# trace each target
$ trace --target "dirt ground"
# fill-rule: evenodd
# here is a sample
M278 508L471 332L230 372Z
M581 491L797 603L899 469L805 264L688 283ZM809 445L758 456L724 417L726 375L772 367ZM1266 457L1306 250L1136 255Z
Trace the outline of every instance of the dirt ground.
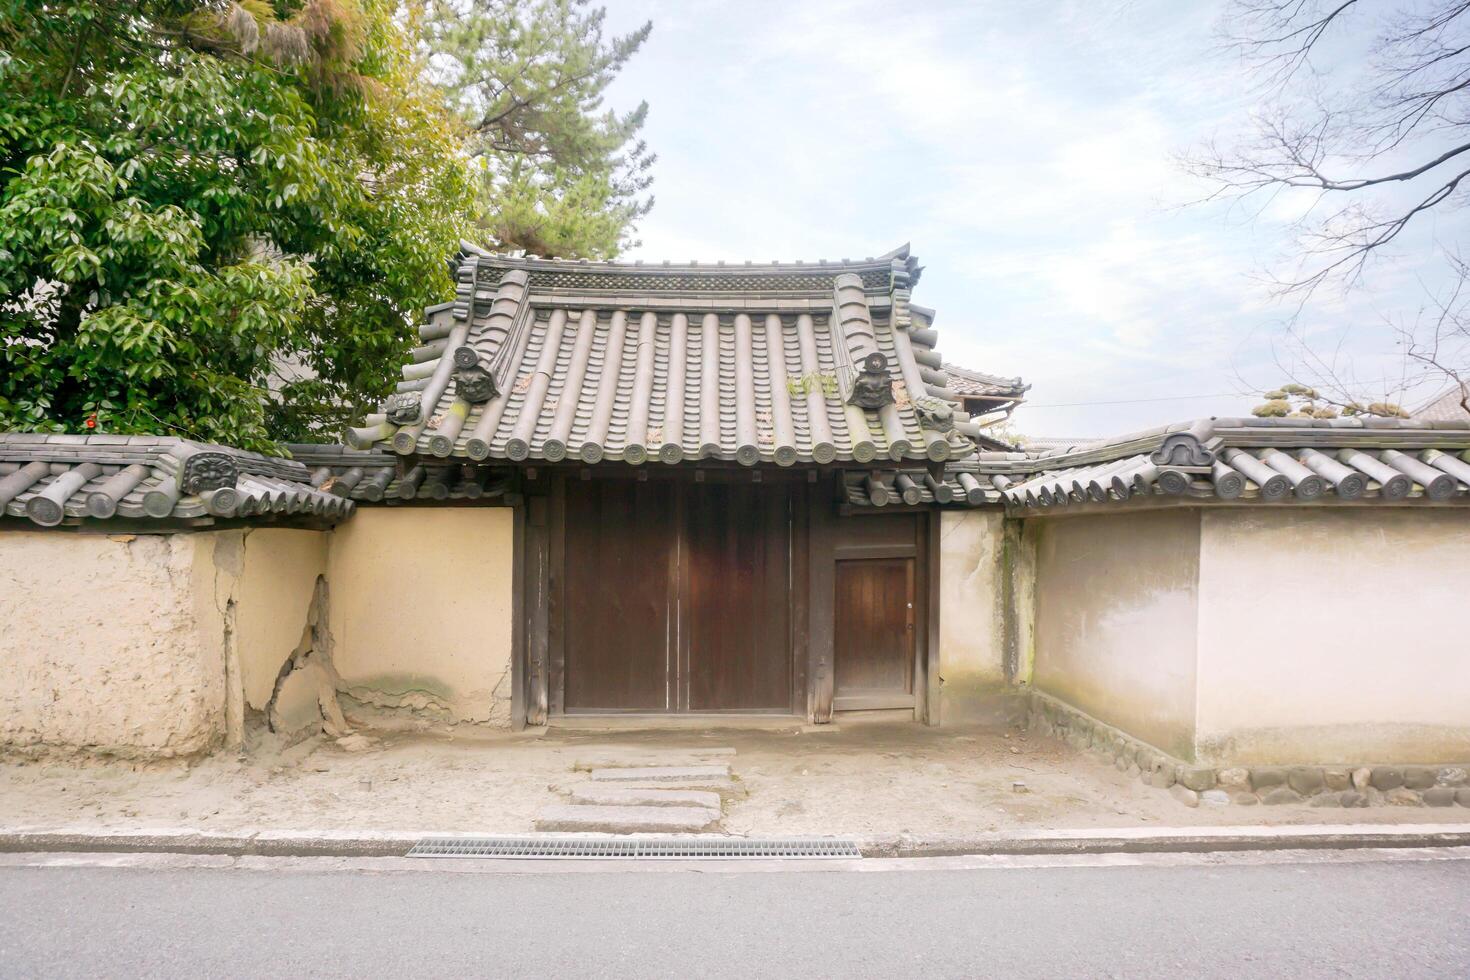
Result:
M1021 731L934 729L908 724L846 724L773 730L549 731L473 735L383 734L355 752L320 737L283 749L259 735L244 755L217 755L190 763L125 763L75 759L0 760L0 825L9 830L99 831L189 829L220 833L271 831L450 833L528 833L540 808L553 803L593 765L687 764L704 760L712 749L735 749L727 758L741 789L727 804L724 830L739 835L852 835L868 841L944 842L988 833L1042 830L1262 824L1470 823L1470 810L1384 807L1371 809L1221 806L1192 809L1086 753Z

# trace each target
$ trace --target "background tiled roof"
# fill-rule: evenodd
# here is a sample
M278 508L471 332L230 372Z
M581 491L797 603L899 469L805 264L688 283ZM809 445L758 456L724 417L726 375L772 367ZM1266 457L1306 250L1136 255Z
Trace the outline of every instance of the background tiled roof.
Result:
M1427 402L1413 413L1413 418L1428 421L1470 420L1470 412L1466 411L1462 401L1464 394L1460 386L1456 384Z
M957 394L964 396L978 396L1005 399L1021 399L1031 386L1018 377L1008 378L987 373L946 362L941 366L948 378L948 387Z
M1386 502L1470 503L1470 422L1363 418L1320 420L1283 418L1219 418L1192 422L1018 458L1004 454L980 454L974 465L999 489L1006 505L1022 510L1064 507L1084 503L1107 503L1163 496L1270 502L1382 501Z

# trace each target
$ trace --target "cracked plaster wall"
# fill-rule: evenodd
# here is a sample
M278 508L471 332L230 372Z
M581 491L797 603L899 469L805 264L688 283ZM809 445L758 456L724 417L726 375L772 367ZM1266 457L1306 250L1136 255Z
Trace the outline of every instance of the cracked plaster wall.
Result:
M333 660L349 705L388 709L431 722L468 722L504 726L510 725L513 540L513 512L510 508L438 507L409 509L363 508L333 533L329 548L330 624L334 647Z
M165 757L195 754L213 748L225 734L227 611L215 602L215 534L133 535L15 531L0 534L0 743L13 747L81 750L130 757Z
M233 589L236 602L235 637L243 699L250 710L265 710L283 664L295 648L306 624L318 577L327 572L327 534L318 531L262 528L246 532L238 580Z
M243 744L246 714L268 710L302 731L334 719L306 717L295 701L333 700L321 683L305 684L312 697L294 697L296 683L285 684L288 704L271 704L284 668L301 642L319 577L326 575L331 594L327 649L312 649L309 669L320 672L359 705L437 721L510 724L512 513L509 509L364 510L337 533L277 528L144 535L14 531L0 534L0 747L83 751L139 758L185 756Z
M300 637L317 576L326 569L325 534L308 530L256 529L164 534L108 534L20 531L0 533L0 744L24 748L52 748L140 758L184 756L242 743L245 710L264 708L278 673Z

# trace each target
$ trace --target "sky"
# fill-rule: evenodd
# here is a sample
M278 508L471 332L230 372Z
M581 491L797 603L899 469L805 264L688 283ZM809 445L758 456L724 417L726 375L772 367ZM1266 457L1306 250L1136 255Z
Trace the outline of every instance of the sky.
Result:
M1281 198L1265 209L1197 203L1208 191L1177 160L1203 140L1239 132L1260 96L1245 68L1219 41L1220 5L1206 0L1086 0L886 3L875 0L607 0L609 28L623 32L652 19L653 35L608 92L612 108L651 103L646 138L657 155L654 210L639 226L640 245L624 257L650 260L813 260L878 255L908 241L925 269L913 301L938 310L939 350L948 361L1028 381L1033 387L1014 421L1015 431L1034 436L1101 436L1210 415L1242 415L1261 399L1249 393L1287 381L1282 330L1297 305L1274 295L1266 279L1292 247L1290 225L1304 203ZM1321 291L1296 322L1362 379L1394 375L1400 368L1384 318L1402 314L1438 283L1432 244L1445 229L1427 221L1356 289Z

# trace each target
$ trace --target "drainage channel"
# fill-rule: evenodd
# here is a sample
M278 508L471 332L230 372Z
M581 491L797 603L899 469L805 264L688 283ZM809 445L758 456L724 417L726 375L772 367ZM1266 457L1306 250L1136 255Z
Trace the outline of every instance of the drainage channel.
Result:
M808 859L853 859L863 857L855 841L844 838L764 838L706 839L682 837L614 838L561 838L515 837L456 838L423 838L408 853L408 857L527 859L669 859L695 860L797 858Z

